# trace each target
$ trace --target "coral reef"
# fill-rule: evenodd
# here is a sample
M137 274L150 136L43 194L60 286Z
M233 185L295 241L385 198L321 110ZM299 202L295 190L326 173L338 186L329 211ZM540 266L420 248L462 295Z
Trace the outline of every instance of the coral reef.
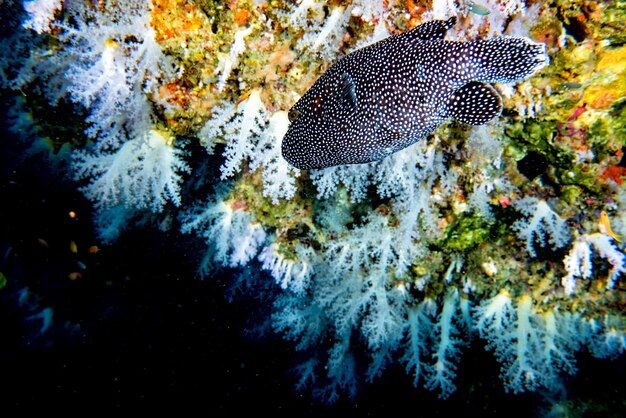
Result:
M241 268L253 292L264 292L272 304L271 329L286 336L307 359L298 367L298 390L313 384L313 393L330 402L355 393L358 379L373 380L392 362L401 361L414 382L447 397L454 393L456 368L465 344L478 335L500 363L504 388L516 392L544 388L557 392L562 374L576 371L575 354L583 349L598 357L614 357L625 350L626 258L621 240L626 236L626 137L626 48L623 35L626 8L622 2L451 1L257 1L115 0L98 2L25 0L21 27L5 41L16 48L1 57L3 88L23 91L28 106L69 104L86 119L83 136L64 140L74 148L73 176L85 182L83 191L93 202L104 241L117 235L110 230L124 215L110 213L111 207L126 214L125 226L138 211L151 214L155 225L166 213L178 221L183 232L196 234L208 247L198 247L199 271L206 276L214 268ZM278 152L288 125L287 111L335 59L354 49L434 18L459 17L450 37L461 40L502 35L527 36L546 44L552 62L533 77L516 85L496 85L504 99L504 114L489 126L469 127L450 122L408 148L379 162L302 172L287 165ZM275 282L255 290L253 278L258 275ZM207 161L220 167L220 173L206 177ZM192 155L185 147L190 140L201 144ZM50 123L44 114L37 123ZM208 196L199 192L215 188Z

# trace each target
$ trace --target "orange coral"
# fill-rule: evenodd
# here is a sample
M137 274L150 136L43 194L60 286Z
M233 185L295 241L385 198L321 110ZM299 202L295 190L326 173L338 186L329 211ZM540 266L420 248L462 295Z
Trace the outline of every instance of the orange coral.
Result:
M174 38L184 39L198 35L201 30L206 26L206 17L198 7L186 0L153 0L154 7L152 13L152 25L155 29L157 42L162 42Z
M249 11L245 9L239 9L235 11L235 20L236 24L240 26L245 24L248 20L250 16L250 11Z
M610 180L614 181L616 184L621 185L624 180L626 176L626 167L615 165L610 165L605 169L601 175L601 178L603 181Z

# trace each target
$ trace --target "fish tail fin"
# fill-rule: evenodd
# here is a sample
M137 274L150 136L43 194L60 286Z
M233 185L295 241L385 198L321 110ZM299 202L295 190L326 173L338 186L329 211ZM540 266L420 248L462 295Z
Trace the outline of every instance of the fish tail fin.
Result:
M508 83L524 79L548 64L549 58L546 52L545 44L535 42L527 38L517 37L497 37L489 40L479 40L469 43L467 53L468 69L471 69L470 80L491 83Z

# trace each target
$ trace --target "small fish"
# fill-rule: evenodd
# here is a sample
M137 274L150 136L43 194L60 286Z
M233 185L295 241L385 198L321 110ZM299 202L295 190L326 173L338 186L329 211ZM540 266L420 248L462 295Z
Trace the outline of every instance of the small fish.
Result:
M582 88L583 86L581 83L577 82L564 82L558 86L558 90L560 91L575 90Z
M245 93L237 100L235 104L235 108L237 108L239 104L248 99L252 92L252 90Z
M600 232L610 236L620 243L622 242L618 235L613 231L610 224L610 220L606 211L601 211L600 220L598 225Z
M97 254L100 250L100 249L97 245L93 245L88 248L88 253L91 254Z
M70 252L74 253L75 255L78 251L78 248L76 242L72 240L69 245Z
M491 12L491 11L487 6L471 2L469 12L481 16L488 16Z
M478 125L486 123L501 113L503 100L489 83L509 83L529 76L548 63L545 46L525 38L503 37L465 42L444 40L445 33L456 23L456 17L446 20L430 21L402 34L389 37L345 56L332 65L296 103L289 112L290 125L282 143L282 156L293 166L302 169L317 169L339 165L365 163L380 160L414 143L432 132L450 117L467 124Z

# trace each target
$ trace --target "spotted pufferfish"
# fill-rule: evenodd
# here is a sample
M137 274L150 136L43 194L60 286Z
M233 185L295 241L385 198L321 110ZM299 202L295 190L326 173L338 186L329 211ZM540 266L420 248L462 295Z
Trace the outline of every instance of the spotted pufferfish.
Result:
M294 105L289 112L290 125L282 143L282 155L292 166L302 169L317 169L346 164L366 163L380 160L411 145L431 133L449 118L471 125L483 125L502 112L502 99L490 83L509 83L526 78L548 63L545 45L520 37L495 37L490 39L465 42L444 40L445 33L456 23L456 17L445 20L430 21L404 33L390 37L346 55L333 64Z

